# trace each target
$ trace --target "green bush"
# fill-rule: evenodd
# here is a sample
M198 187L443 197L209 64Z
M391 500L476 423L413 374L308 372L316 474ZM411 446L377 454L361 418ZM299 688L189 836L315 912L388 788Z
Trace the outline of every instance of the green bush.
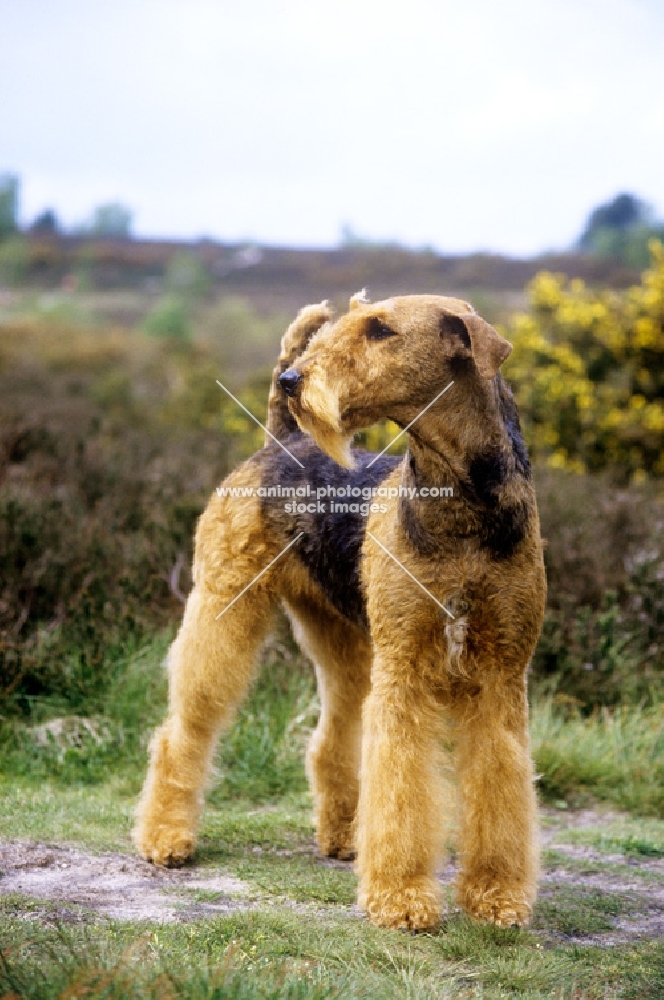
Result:
M109 650L122 650L128 638L146 635L181 611L177 593L186 592L193 531L197 516L228 467L228 438L224 433L221 394L213 379L220 366L204 352L116 332L90 333L76 329L24 324L4 330L0 354L0 543L0 699L12 696L25 706L30 698L55 695L73 706L105 688L104 661Z
M25 278L28 270L30 254L28 241L24 236L18 234L10 236L0 243L0 283L12 287L20 284Z
M179 296L171 294L162 298L144 320L143 326L146 332L152 336L184 341L190 339L190 329L186 305Z
M608 478L539 469L536 474L548 583L548 600L544 627L533 658L532 673L535 690L556 694L559 699L589 708L598 705L615 705L628 701L654 701L664 695L664 506L651 487L615 488Z

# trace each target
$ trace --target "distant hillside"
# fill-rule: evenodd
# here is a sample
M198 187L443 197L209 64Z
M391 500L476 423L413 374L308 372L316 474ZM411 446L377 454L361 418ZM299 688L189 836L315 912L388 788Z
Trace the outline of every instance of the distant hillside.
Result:
M214 293L241 296L261 311L281 310L289 315L304 302L329 298L338 303L365 285L374 299L396 294L431 292L472 297L474 293L519 293L538 271L546 269L582 278L590 284L624 287L638 280L639 273L610 261L579 254L545 255L537 258L522 260L483 253L461 256L441 255L428 251L412 251L396 247L364 246L322 250L231 245L205 241L193 243L131 240L92 240L87 238L28 236L25 281L41 287L57 287L71 275L84 274L88 286L100 289L136 287L157 287L174 255L185 252L196 257L208 272Z

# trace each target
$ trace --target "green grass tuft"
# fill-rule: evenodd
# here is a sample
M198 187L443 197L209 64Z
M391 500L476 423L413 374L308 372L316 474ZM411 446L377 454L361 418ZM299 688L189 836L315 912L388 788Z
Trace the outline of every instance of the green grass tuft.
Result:
M658 706L646 709L638 706L623 706L610 711L604 710L588 718L556 707L551 700L543 700L534 706L531 724L534 757L540 777L539 787L545 800L556 802L562 800L577 804L594 798L643 815L664 816L664 707Z
M557 933L570 937L586 936L612 930L616 917L639 911L632 897L622 893L608 892L581 886L559 885L537 903L533 924L534 929L545 929L549 933Z

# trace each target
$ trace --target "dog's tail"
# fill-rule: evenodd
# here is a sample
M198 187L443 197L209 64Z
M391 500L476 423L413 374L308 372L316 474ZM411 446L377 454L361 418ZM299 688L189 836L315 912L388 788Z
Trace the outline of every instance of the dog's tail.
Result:
M304 307L290 325L282 338L280 355L273 372L269 394L266 427L279 441L297 429L297 422L288 409L286 395L277 383L278 377L291 367L299 355L303 353L312 336L332 317L332 310L328 301ZM272 438L266 434L266 446L271 442Z

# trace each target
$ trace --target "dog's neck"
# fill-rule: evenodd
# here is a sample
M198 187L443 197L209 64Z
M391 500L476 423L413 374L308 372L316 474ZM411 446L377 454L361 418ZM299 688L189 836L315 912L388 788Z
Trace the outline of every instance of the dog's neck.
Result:
M415 420L407 433L410 457L408 467L418 486L463 485L469 477L469 469L474 459L491 451L510 451L510 443L501 407L501 392L507 391L498 375L493 381L477 380L471 391L462 383L452 387L437 403Z
M517 481L528 477L529 470L525 453L520 464L506 421L506 406L513 405L508 391L499 376L490 382L485 382L472 393L460 391L456 400L442 400L420 417L407 432L409 448L402 464L402 483L408 490L408 498L403 500L401 510L402 521L413 536L419 536L422 547L436 547L436 540L449 537L451 529L459 536L469 536L481 530L485 516L502 503L508 504ZM430 497L431 488L438 491L438 496Z

